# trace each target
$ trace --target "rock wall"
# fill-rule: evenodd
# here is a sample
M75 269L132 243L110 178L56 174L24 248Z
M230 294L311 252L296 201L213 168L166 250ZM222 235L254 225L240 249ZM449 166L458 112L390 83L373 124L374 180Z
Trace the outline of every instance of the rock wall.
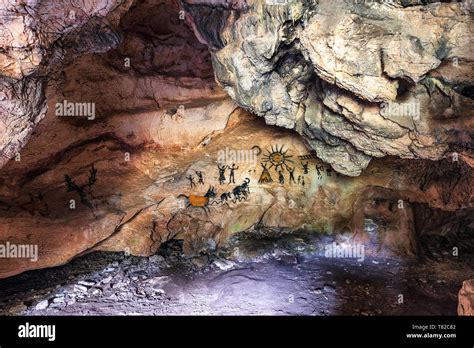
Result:
M309 156L303 140L294 132L269 126L238 108L228 99L185 110L184 118L170 116L165 110L109 116L106 122L92 122L90 126L66 120L49 113L40 126L38 135L33 137L22 152L22 161L10 161L1 171L0 214L1 221L0 240L18 244L34 244L39 246L40 257L36 263L26 259L0 260L0 274L4 277L29 269L61 264L80 254L94 250L124 251L137 255L151 255L164 242L174 238L183 239L186 252L191 255L212 251L223 245L233 234L261 226L296 229L302 228L317 233L337 234L353 238L378 252L415 255L417 251L417 231L412 203L419 202L447 211L471 208L472 187L472 171L465 163L447 161L442 165L459 174L450 179L450 195L446 196L446 182L430 176L431 163L400 160L376 160L359 177L353 178L338 174L318 159L300 160L298 156ZM86 186L93 166L97 171L97 181L83 202L77 191L68 192L64 176L69 175L78 186ZM188 199L180 195L203 195L213 186L216 192L207 209L187 205ZM228 166L236 165L234 183L229 183L231 170L225 169L225 180L221 185L217 161L228 156ZM245 182L250 179L248 197L232 195L227 201L222 197ZM271 167L271 161L286 151L288 169ZM236 153L253 154L256 148L262 152L253 158ZM200 184L197 172L202 172L204 184ZM290 175L290 170L294 170L294 182ZM265 176L263 165L269 169ZM190 175L195 185L191 188ZM470 224L468 215L464 223ZM76 203L71 210L71 200Z
M472 231L473 165L470 85L472 56L466 50L470 18L461 4L442 4L394 6L343 2L336 14L329 2L267 6L259 1L206 1L139 0L117 2L85 1L60 2L32 1L1 7L7 14L1 28L11 34L2 35L0 111L0 243L38 245L39 255L36 263L24 258L0 258L0 279L28 270L64 264L76 256L95 250L123 251L137 255L152 255L165 240L182 239L188 256L212 251L226 243L231 235L263 226L338 235L341 241L350 239L366 244L371 253L417 255L421 238L451 225L450 234L457 235L461 224ZM94 113L80 117L58 115L58 105L68 109L68 103L94 105ZM402 45L405 56L391 46L394 42ZM429 218L439 210L441 219ZM14 40L26 40L20 45L11 45ZM403 26L407 20L420 25ZM449 223L455 214L458 225Z
M458 315L470 316L474 315L474 280L468 280L463 283L463 286L459 293L459 298Z
M0 82L1 88L0 99L0 168L9 160L18 155L36 127L46 114L46 100L44 96L45 83L52 69L65 64L76 55L91 52L104 52L118 45L120 40L113 27L131 4L131 0L106 1L102 0L87 0L45 1L31 0L14 2L3 0L0 4Z
M270 1L247 0L239 2L217 1L182 1L192 19L197 36L211 48L217 81L239 105L257 115L264 117L267 124L293 129L304 136L319 158L328 163L338 172L352 176L359 175L372 158L391 156L437 160L458 152L472 160L472 108L473 55L470 40L472 8L466 3L430 3L422 6L421 1L402 1L386 2L345 0L335 3L331 0L292 2L283 5ZM200 18L207 11L212 11L220 25L211 25Z

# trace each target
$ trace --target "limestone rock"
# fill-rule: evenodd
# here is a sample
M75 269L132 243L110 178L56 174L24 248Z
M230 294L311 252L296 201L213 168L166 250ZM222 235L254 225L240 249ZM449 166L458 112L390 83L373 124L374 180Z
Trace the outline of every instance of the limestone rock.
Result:
M60 265L78 256L97 250L115 251L144 256L154 255L162 243L179 238L187 255L200 257L224 247L233 235L261 227L354 235L363 242L370 242L370 233L379 226L384 228L378 246L389 254L415 254L414 232L427 235L438 226L455 234L457 225L472 226L473 166L472 143L472 55L466 51L466 37L472 22L460 3L397 2L395 6L344 1L336 12L332 1L293 2L286 5L267 5L265 1L184 0L185 19L181 19L180 2L172 0L104 2L105 1L28 1L29 6L5 3L8 33L2 34L0 66L0 242L38 245L38 262L25 258L0 259L0 279L29 270ZM56 105L65 101L94 103L95 119L57 116ZM85 199L77 190L68 190L65 174L83 188L89 182L91 167L97 171L96 181ZM237 164L231 183L229 167L221 181L217 163L222 154L233 153L227 164ZM205 206L189 206L189 196L199 197ZM398 55L393 42L399 42L407 56ZM404 212L396 210L399 199L407 203ZM119 266L117 262L103 271L108 274ZM79 7L74 21L67 15ZM198 182L197 172L203 174L203 183ZM456 213L456 220L443 214ZM246 156L237 160L237 150ZM20 151L20 161L11 160ZM11 46L16 39L22 46ZM203 197L214 190L215 196Z
M458 315L470 316L474 316L474 280L467 280L463 282L463 285L459 293Z
M35 128L45 115L46 103L44 90L46 86L44 75L48 74L51 66L65 63L74 55L95 52L103 52L118 44L119 38L111 27L107 26L105 17L114 11L119 12L128 7L130 1L81 0L77 1L41 1L34 0L25 2L0 2L0 83L1 87L0 98L0 168L9 160L18 156L21 149L27 142Z
M463 139L472 137L462 129L472 128L472 94L466 86L472 85L473 57L468 33L472 30L471 8L462 3L409 2L399 1L389 3L342 1L323 0L316 2L301 2L275 3L259 1L245 1L246 6L231 6L229 2L184 1L199 38L211 48L216 78L229 95L242 107L264 118L267 124L294 129L305 136L317 156L345 175L357 176L368 164L371 157L397 156L403 158L441 159L455 152L467 154L472 159L472 152L468 146L461 145ZM198 17L211 6L221 7L218 27L206 26Z
M49 304L48 300L44 300L40 301L40 302L36 304L35 309L37 310L41 310L46 309L49 305Z

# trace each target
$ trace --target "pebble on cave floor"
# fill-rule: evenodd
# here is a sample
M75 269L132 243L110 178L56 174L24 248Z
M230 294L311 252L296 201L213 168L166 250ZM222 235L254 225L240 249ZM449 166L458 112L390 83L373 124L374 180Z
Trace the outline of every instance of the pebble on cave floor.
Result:
M0 285L0 315L258 315L456 315L457 293L467 272L474 273L464 260L418 262L414 259L407 259L391 257L380 258L368 257L362 262L352 259L327 258L315 252L313 246L320 240L296 234L283 236L277 239L265 238L256 241L243 240L238 243L239 257L234 256L235 246L226 253L188 258L183 255L179 240L169 243L157 254L148 258L128 256L122 254L98 252L83 256L62 267L28 272L2 281Z

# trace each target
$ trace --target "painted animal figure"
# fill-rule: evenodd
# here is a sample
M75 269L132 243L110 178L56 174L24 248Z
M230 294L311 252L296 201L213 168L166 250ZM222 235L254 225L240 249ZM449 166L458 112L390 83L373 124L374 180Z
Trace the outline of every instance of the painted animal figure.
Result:
M230 192L226 192L222 194L221 193L220 200L221 198L221 202L225 202L230 199L231 199L231 194Z
M250 179L247 177L244 182L241 186L242 190L247 191L245 192L250 193L250 186L249 188Z
M187 203L186 207L191 207L189 206L195 207L202 208L207 212L209 212L209 208L208 206L212 198L216 197L215 187L211 186L210 186L208 190L204 196L191 194L192 195L187 196L183 194L179 195L178 198L183 197L186 199Z
M235 187L232 192L236 200L239 200L246 199L250 191L249 192L249 187L250 179L248 178L246 178L243 184L240 185Z

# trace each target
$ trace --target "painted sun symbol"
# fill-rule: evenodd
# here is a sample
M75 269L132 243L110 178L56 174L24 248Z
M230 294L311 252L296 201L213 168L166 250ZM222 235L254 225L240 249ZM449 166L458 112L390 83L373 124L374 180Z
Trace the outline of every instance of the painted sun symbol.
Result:
M288 155L287 156L288 150L284 150L284 146L282 145L279 147L277 144L275 149L272 145L271 150L267 150L267 154L263 155L263 160L265 164L270 163L269 170L274 166L276 171L279 171L279 169L287 169L291 168L288 163L293 163L292 156Z

